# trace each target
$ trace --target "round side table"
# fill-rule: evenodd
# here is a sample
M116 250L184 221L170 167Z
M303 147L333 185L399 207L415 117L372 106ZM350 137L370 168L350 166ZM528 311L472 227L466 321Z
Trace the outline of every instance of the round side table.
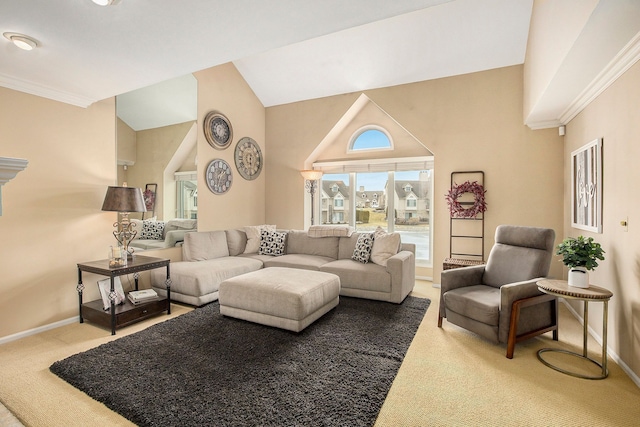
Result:
M569 286L567 281L561 280L541 280L536 283L540 291L547 294L567 299L583 300L584 304L583 339L583 352L580 354L563 349L547 348L540 349L537 353L538 359L547 366L560 372L580 378L587 379L603 379L608 376L607 361L607 334L608 312L608 302L613 295L611 291L591 284L588 288L578 288ZM602 361L601 363L588 357L587 352L588 322L588 305L589 301L601 302L604 304L603 311ZM544 359L542 355L548 352L557 352L572 355L590 361L601 368L601 374L596 376L590 376L569 371L553 365Z

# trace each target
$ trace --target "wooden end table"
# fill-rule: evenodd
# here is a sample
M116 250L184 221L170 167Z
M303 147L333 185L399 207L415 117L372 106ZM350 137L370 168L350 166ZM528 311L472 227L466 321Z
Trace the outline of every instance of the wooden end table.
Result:
M560 372L580 378L587 379L603 379L608 376L607 361L607 335L608 313L608 302L613 295L611 291L591 284L588 288L580 288L569 286L567 281L561 280L541 280L536 283L541 292L563 298L581 300L584 302L583 336L583 352L580 354L563 349L547 348L540 349L537 353L538 359L547 366ZM588 305L589 301L601 302L604 304L603 311L602 363L600 363L588 357L587 352L588 324ZM553 365L545 360L542 355L547 352L558 352L578 357L590 361L601 368L601 375L590 376L577 373L566 370Z
M161 258L136 255L129 261L127 266L119 267L110 267L108 259L77 264L78 272L78 281L77 290L79 298L79 321L83 324L85 319L110 328L113 336L117 328L125 326L147 318L167 310L167 315L171 314L170 297L170 260ZM134 274L135 290L138 290L138 282L139 272L146 271L166 266L166 280L167 296L150 302L134 305L126 297L123 305L115 305L116 294L114 290L114 278L121 275ZM110 289L109 298L111 302L111 306L108 312L104 310L102 300L97 300L83 304L83 294L84 286L82 280L83 271L110 277Z

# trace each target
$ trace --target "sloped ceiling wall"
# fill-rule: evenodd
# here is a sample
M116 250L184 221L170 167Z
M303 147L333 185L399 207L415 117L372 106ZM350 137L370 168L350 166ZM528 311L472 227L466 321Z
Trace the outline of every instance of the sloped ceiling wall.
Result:
M306 164L310 166L315 162L329 162L334 161L375 159L398 158L420 156L433 156L430 150L406 129L385 111L363 93L360 96L331 130L307 160ZM354 134L360 129L373 124L383 127L391 136L393 143L393 150L368 151L360 153L356 152L348 152L348 144Z

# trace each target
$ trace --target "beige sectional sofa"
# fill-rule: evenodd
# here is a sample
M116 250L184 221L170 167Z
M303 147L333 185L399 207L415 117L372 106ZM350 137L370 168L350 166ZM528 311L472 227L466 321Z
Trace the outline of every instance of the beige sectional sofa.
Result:
M262 255L256 245L254 229L246 228L220 231L186 233L183 248L183 261L170 263L172 300L198 306L217 300L219 285L226 279L264 268L283 267L328 272L339 276L341 285L340 295L401 303L414 287L415 277L415 245L400 243L398 248L381 259L364 263L352 259L360 233L350 232L340 236L330 234L323 237L313 237L306 231L297 230L279 231L284 238L284 255ZM165 271L151 271L151 285L160 295L166 295Z
M137 233L136 238L130 242L130 246L136 252L151 249L162 249L176 246L182 243L186 233L197 231L197 220L189 219L173 219L168 221L146 220L132 219L131 221L134 225L134 229Z

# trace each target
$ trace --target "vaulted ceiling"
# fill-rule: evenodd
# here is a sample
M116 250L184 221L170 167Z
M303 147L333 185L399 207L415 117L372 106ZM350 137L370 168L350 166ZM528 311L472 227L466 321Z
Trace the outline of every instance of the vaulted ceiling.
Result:
M36 39L41 46L30 52L19 50L4 37L0 37L0 86L84 107L97 101L146 87L227 62L233 62L265 107L304 100L468 73L524 63L527 51L533 0L186 0L122 0L116 5L101 7L88 0L1 0L0 5L0 31L26 34ZM589 83L621 48L633 27L606 49L606 54L585 68L579 65L590 59L583 53L596 50L609 42L604 32L597 45L590 42L603 26L595 18L591 24L567 51L567 60L559 66L557 76L543 93L538 108L531 112L537 123L555 123L580 88L570 88L578 76ZM615 7L628 16L638 8L636 0L589 1L595 5L594 17L606 21L606 8ZM582 54L577 62L570 56L578 51ZM579 74L588 67L588 74Z

